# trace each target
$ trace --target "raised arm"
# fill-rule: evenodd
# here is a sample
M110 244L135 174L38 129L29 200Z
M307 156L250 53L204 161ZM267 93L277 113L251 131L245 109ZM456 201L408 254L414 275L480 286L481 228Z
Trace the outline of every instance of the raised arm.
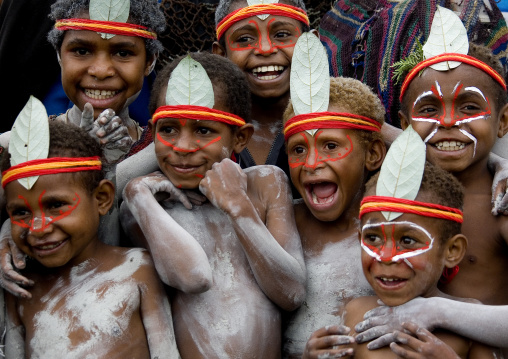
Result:
M169 300L165 293L162 285L155 271L151 261L146 254L148 264L142 266L138 272L141 297L141 315L148 343L151 358L180 358L176 343Z
M227 213L231 219L235 230L244 250L257 282L263 291L272 301L285 310L293 310L300 306L305 296L305 286L306 274L301 245L294 218L291 196L287 178L281 169L271 166L258 166L242 171L240 167L229 159L225 159L219 163L215 163L200 184L200 190L210 200L213 205ZM255 198L255 204L251 198Z
M154 261L157 272L163 282L170 286L187 293L198 293L208 290L212 283L212 273L206 254L198 242L171 217L157 201L154 195L160 192L165 192L190 208L191 204L183 193L174 187L168 179L161 173L156 173L134 179L124 189L124 205L122 205L121 218L122 224L127 233L135 233L138 225L142 232L138 239L150 252ZM129 220L129 211L135 221Z

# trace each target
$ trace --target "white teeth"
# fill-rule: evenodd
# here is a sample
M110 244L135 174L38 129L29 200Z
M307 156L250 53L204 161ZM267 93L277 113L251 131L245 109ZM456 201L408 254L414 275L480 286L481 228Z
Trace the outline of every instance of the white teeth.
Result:
M439 150L446 151L455 151L463 149L465 147L465 143L457 141L442 141L435 144L435 145Z
M93 99L99 99L99 100L111 98L112 97L118 93L118 91L103 90L91 89L85 89L85 95Z
M60 242L48 245L40 246L36 247L43 250L48 250L58 247L62 242L61 240Z
M381 279L382 281L391 282L396 280L397 279L390 278L386 278L382 277Z
M255 74L262 72L282 71L284 70L284 66L275 65L272 65L268 66L260 66L253 69L252 72Z

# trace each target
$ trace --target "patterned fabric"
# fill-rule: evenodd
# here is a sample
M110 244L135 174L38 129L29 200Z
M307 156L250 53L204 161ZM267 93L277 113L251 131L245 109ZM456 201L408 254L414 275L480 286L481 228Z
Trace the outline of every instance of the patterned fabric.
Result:
M331 76L353 77L368 85L376 91L387 111L387 123L400 127L398 119L400 84L395 84L392 79L394 69L389 66L407 56L415 49L417 39L422 45L426 41L437 5L451 7L450 0L406 0L401 2L386 0L377 1L371 0L338 0L321 21L319 30L321 39L328 53ZM505 21L494 0L489 0L492 10L485 6L485 11L491 21L483 23L480 19L483 1L473 0L462 0L463 8L459 16L464 23L471 41L487 46L498 56L506 70L508 63L508 29Z

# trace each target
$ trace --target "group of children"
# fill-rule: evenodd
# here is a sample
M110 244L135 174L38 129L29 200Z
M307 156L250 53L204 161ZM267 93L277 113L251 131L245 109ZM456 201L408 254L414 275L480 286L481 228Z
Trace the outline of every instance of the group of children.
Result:
M508 304L504 274L508 266L507 218L491 215L493 173L488 169L489 154L497 138L508 132L508 103L503 70L485 49L471 46L469 55L452 53L421 59L409 72L402 87L400 120L405 131L387 150L382 131L386 111L376 94L358 80L336 77L315 85L311 79L323 66L313 64L317 52L302 1L264 2L252 0L220 1L216 14L217 38L212 54L196 53L176 59L157 74L150 105L151 118L144 134L128 118L127 107L140 91L143 78L152 71L159 45L155 37L163 28L156 0L124 0L111 9L100 0L58 0L51 9L56 24L49 37L61 62L63 88L76 107L49 122L49 136L36 118L47 117L34 99L19 116L11 133L0 137L7 150L2 163L2 182L8 219L2 231L1 258L7 315L5 347L7 357L258 358L391 357L412 358L423 351L428 358L498 357L498 350L471 340L486 341L476 333L456 332L455 327L435 320L431 326L444 328L432 333L409 323L389 329L391 347L368 351L361 323L365 313L383 303L389 306L409 305L415 297L440 297L502 306ZM128 243L144 249L108 246L99 240L99 229L116 201L121 201L120 220ZM308 69L310 110L301 112L302 86L295 86L294 76L304 76ZM309 64L292 68L293 56L309 56ZM146 148L123 160L133 141ZM437 71L433 65L453 62L460 65ZM508 347L503 337L486 344ZM16 255L20 250L29 257L26 262ZM108 238L107 243L121 243L119 238Z

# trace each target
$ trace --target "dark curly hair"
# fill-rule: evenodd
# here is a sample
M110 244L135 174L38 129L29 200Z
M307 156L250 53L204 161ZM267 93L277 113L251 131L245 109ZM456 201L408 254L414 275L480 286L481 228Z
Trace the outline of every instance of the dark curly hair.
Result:
M60 121L50 121L49 126L50 140L48 158L55 157L90 157L97 156L102 157L102 150L98 142L90 136L86 131L79 127L71 124L67 124ZM94 191L104 177L103 171L97 170L87 171L68 173L74 176L75 180L79 181L83 187L90 193ZM10 168L10 155L7 151L2 158L2 172Z
M129 22L138 25L144 26L159 35L164 31L166 24L164 15L159 6L156 0L131 0L130 5ZM89 4L90 0L57 0L51 7L51 12L49 16L52 20L56 20L80 17L80 13L84 12L88 12ZM48 34L48 40L58 52L62 44L65 31L61 31L53 28ZM160 41L155 39L144 39L147 53L147 55L152 55L157 54L164 49Z
M213 85L215 91L219 90L224 99L229 112L243 118L246 122L250 122L251 106L251 95L248 83L243 72L231 61L221 56L212 54L205 52L189 53L193 59L202 65L209 77ZM168 81L173 71L185 55L176 59L164 67L158 74L152 88L149 107L150 112L152 115L160 105L159 100L162 91L166 89Z
M463 208L464 188L460 182L450 173L426 161L423 177L420 188L416 200L424 202L431 203L462 210ZM440 228L440 237L443 242L455 235L461 233L461 224L454 221L435 218L436 228ZM367 182L366 187L365 196L374 194L379 174L378 172Z

